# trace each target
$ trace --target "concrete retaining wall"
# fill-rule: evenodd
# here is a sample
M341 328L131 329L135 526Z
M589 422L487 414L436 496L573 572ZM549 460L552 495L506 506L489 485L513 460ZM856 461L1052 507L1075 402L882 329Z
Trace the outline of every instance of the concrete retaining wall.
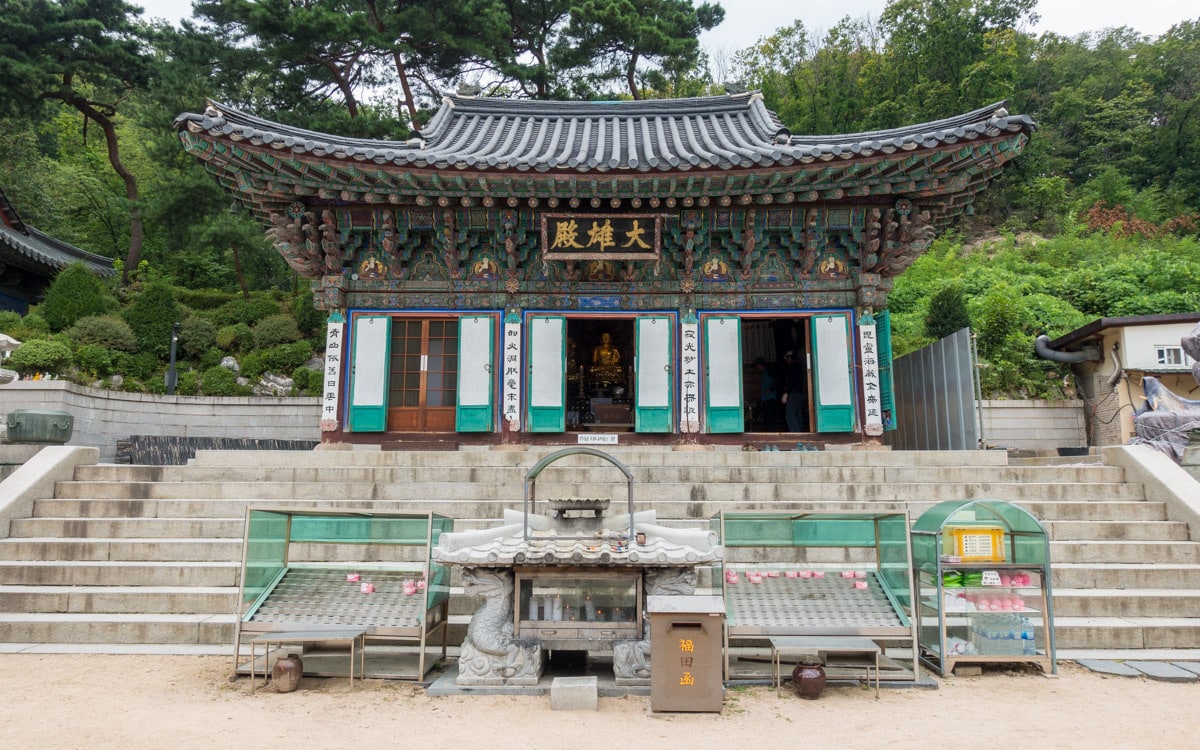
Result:
M74 416L74 432L68 445L99 447L101 462L113 462L116 451L116 441L134 435L150 435L319 441L319 398L215 397L165 396L119 392L89 388L62 381L17 381L0 387L0 422L4 422L9 411L20 409L50 409L66 411Z
M1051 450L1059 448L1084 447L1088 445L1083 400L1058 401L1024 400L986 400L982 402L983 434L984 440L989 447L1000 447L1017 450Z

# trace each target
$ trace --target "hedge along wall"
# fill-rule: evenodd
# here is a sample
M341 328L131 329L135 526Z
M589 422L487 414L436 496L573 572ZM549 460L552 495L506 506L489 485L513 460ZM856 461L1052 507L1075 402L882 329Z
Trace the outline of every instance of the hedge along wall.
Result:
M320 399L315 397L278 398L256 397L211 397L167 396L110 391L90 388L63 381L16 381L0 387L0 423L5 422L9 411L21 409L48 409L69 412L74 418L74 431L69 445L94 446L100 448L100 462L114 462L117 442L135 435L168 436L187 438L241 438L267 440L319 441Z

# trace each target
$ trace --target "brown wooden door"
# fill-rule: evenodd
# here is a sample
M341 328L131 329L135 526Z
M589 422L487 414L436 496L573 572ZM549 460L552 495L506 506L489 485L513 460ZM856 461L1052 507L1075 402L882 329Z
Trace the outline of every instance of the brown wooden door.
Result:
M433 319L394 318L392 324L392 342L389 385L388 432L454 431L458 356L458 326L455 318Z

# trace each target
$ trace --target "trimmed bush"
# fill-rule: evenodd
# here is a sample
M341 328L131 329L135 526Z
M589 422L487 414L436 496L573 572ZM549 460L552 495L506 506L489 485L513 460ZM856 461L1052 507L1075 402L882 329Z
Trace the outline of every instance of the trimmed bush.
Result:
M178 297L180 303L193 310L202 311L214 310L236 299L236 294L216 289L193 289L179 288Z
M91 316L80 319L65 333L77 345L91 344L118 351L132 352L137 350L137 340L131 327L120 317L109 315L103 316Z
M200 394L200 381L199 374L194 370L189 368L188 370L179 373L176 389L176 395L182 395L195 396Z
M74 354L74 361L77 368L92 379L96 379L105 377L113 372L113 352L109 349L97 344L86 343L79 346Z
M118 308L117 301L107 292L102 281L81 263L74 263L60 271L48 289L39 310L53 331L60 331L69 327L82 318L112 312Z
M41 316L34 312L30 312L22 318L19 324L6 331L12 337L23 342L32 340L49 338L50 334L49 326Z
M307 290L294 297L291 303L291 312L300 330L304 336L309 337L320 335L323 340L324 330L327 319L326 312L314 308L314 298L311 290Z
M118 352L114 357L114 371L128 378L140 380L151 380L162 365L156 356L152 354L141 352L133 354Z
M200 388L203 394L209 396L234 396L249 395L251 391L248 387L242 386L237 383L237 375L223 367L217 366L205 370L201 378L201 384Z
M253 346L254 338L252 329L246 324L239 323L220 328L216 333L215 340L217 347L224 351L234 353L247 351Z
M161 360L165 360L169 354L172 326L183 319L184 310L177 302L172 287L162 282L156 282L149 285L122 314L133 330L141 351L155 355Z
M240 374L244 377L253 379L259 377L266 369L263 359L262 353L255 351L244 355L239 361Z
M282 344L263 351L261 357L264 371L279 374L290 373L311 359L313 352L310 344L306 341L300 341L289 344Z
M185 319L181 324L180 331L179 349L184 356L190 359L199 359L201 355L213 346L216 336L216 330L212 323L198 316L193 315Z
M263 319L253 329L255 347L261 349L267 349L275 346L294 342L300 339L302 335L295 320L285 315L274 315Z
M0 332L11 335L10 331L21 324L21 318L20 314L14 311L5 310L0 312Z
M298 395L313 396L318 396L322 394L323 390L323 372L302 366L295 369L292 374L295 391Z
M62 342L46 339L26 341L5 360L6 367L23 374L45 373L55 375L64 375L73 363L71 348Z
M282 309L278 303L268 297L256 296L249 300L235 299L214 310L208 311L205 315L209 320L219 327L241 323L252 326L265 318L282 313Z

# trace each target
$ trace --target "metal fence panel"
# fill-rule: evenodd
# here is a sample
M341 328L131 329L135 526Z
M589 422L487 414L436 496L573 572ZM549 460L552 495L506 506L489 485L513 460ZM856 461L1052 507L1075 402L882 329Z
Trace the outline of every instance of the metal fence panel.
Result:
M899 358L894 363L895 397L898 420L897 429L886 434L885 440L896 450L978 450L981 438L977 398L978 384L970 328L965 328L922 349Z

